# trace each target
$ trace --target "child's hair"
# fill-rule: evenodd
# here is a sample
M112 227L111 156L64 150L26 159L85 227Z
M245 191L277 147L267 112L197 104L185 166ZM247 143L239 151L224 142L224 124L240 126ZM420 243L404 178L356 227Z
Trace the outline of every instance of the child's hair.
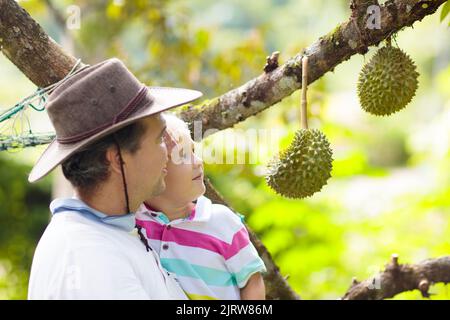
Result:
M164 113L164 119L166 120L167 130L175 140L178 143L186 143L186 141L182 141L187 137L190 137L190 131L188 126L187 123L182 120L172 113Z
M169 156L173 163L177 164L186 163L184 164L190 163L192 157L188 156L191 153L186 151L191 150L192 140L189 129L187 123L182 120L173 114L169 113L165 113L164 117L166 121L167 128L167 132L172 136L172 138L176 144L171 150Z

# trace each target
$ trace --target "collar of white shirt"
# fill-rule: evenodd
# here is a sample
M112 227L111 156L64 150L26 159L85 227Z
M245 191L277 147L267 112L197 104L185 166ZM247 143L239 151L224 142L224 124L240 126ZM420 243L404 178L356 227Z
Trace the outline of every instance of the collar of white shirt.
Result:
M57 214L61 212L65 212L70 211L78 213L92 220L114 226L130 233L135 227L136 222L135 219L135 215L132 213L121 215L108 215L93 208L89 206L81 200L76 197L70 198L58 198L52 201L50 205L50 209L53 215Z

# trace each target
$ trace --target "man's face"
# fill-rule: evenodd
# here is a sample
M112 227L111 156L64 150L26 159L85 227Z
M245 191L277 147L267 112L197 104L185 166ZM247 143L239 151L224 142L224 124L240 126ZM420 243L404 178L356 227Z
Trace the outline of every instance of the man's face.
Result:
M140 120L147 130L141 138L139 150L133 154L127 153L124 156L124 161L126 165L126 175L130 200L130 210L135 211L139 205L146 199L159 194L164 191L165 187L164 179L167 172L166 168L168 159L168 154L165 142L166 134L166 128L165 121L161 114L156 115Z

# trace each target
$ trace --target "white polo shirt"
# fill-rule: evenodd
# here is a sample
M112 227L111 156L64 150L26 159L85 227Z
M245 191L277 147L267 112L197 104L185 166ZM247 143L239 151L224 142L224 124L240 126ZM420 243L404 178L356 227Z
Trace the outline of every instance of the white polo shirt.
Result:
M136 232L129 232L117 226L96 221L74 210L67 210L55 214L46 229L37 246L33 260L29 284L28 299L188 299L174 279L162 268L157 254L152 251L147 252ZM67 200L80 206L88 207L80 200L71 198Z

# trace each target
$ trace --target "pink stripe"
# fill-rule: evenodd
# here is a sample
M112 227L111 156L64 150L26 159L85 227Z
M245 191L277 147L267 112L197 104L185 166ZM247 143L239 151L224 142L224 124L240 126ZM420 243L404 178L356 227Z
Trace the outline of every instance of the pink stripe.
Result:
M147 238L160 240L162 238L163 230L164 228L158 224L152 221L145 221L137 219L136 218L136 223L137 225L142 227L146 230Z
M212 236L198 232L180 229L173 227L169 230L164 231L165 227L164 226L153 221L136 220L138 225L146 229L147 236L149 239L158 240L166 242L174 242L180 245L199 248L214 252L220 254L227 260L232 257L249 244L250 242L246 228L244 227L234 234L232 243L230 244Z
M195 216L196 211L196 207L194 206L191 212L191 214L188 220L193 220Z

